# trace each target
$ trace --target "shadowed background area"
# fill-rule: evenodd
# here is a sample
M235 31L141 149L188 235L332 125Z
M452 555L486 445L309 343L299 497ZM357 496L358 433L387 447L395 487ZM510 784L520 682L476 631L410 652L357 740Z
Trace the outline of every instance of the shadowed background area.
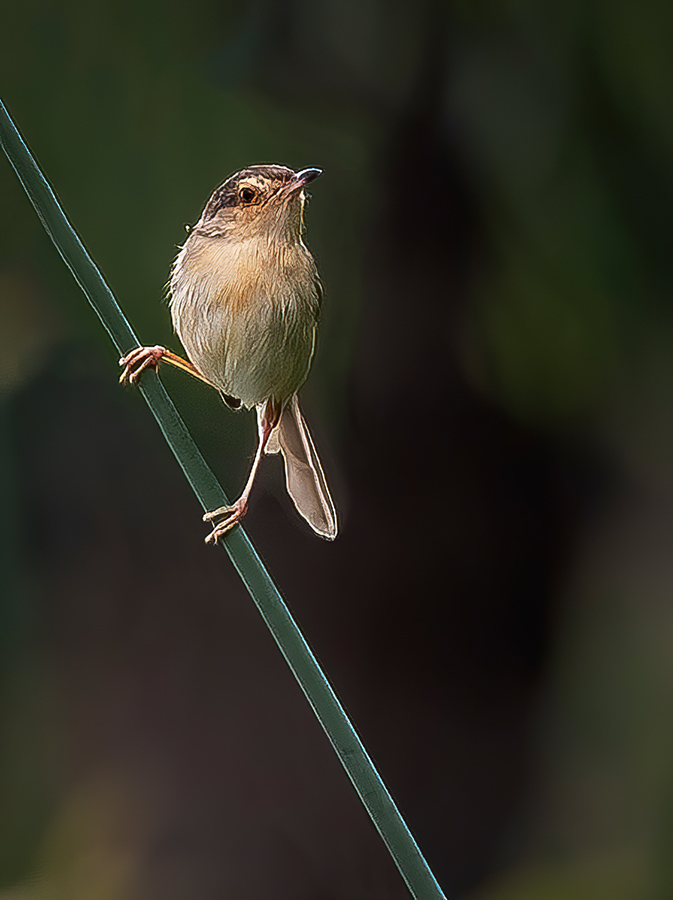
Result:
M284 492L278 459L267 460L245 525L362 735L445 892L454 900L666 900L673 891L673 720L669 695L673 686L673 325L671 307L673 10L655 1L497 0L347 0L161 3L26 1L3 13L0 77L4 100L143 342L179 349L162 296L173 257L212 189L234 170L258 161L324 168L307 212L307 239L323 276L327 297L315 365L301 396L341 511L342 533L334 544L321 543L298 518ZM8 164L0 162L0 900L350 900L407 897L406 889L224 552L207 548L198 506L139 395L117 387L117 360L105 334L45 235ZM238 495L254 448L254 416L230 411L205 386L164 368L161 377L230 497Z

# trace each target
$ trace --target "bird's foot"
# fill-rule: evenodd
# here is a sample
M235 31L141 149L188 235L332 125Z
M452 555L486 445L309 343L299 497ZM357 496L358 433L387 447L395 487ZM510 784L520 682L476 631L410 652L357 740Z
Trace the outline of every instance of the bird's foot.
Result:
M223 519L213 526L213 531L205 538L205 542L209 544L216 544L222 536L231 530L245 515L247 511L247 501L241 498L229 506L225 506L206 513L203 517L204 522L211 522L222 515Z
M144 371L150 368L156 370L160 361L169 352L163 347L158 345L153 347L143 347L137 348L119 360L119 365L124 367L119 379L121 384L128 384L135 385L139 380Z

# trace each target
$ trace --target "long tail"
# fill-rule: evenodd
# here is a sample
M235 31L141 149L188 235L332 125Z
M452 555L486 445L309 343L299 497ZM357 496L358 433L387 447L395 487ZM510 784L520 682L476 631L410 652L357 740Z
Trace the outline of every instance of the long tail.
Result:
M335 507L329 491L323 471L307 426L303 418L296 394L282 412L279 424L273 431L266 449L267 453L281 453L284 461L287 490L298 511L319 535L331 541L337 536L337 520Z

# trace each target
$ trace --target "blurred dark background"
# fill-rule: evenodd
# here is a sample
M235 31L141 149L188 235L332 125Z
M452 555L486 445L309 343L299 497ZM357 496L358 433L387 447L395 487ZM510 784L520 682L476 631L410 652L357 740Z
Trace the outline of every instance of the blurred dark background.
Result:
M342 533L333 546L320 541L299 521L283 491L277 460L268 460L246 526L331 678L451 900L665 900L673 895L673 423L673 323L671 289L673 7L654 0L452 0L287 0L160 2L26 0L2 8L0 78L3 98L144 343L177 345L162 296L176 249L214 186L242 165L264 161L324 168L307 215L307 240L323 273L327 299L314 370L301 395L341 509ZM0 896L4 900L344 900L404 898L407 891L224 552L205 548L201 512L138 394L117 387L117 355L37 220L8 165L0 158ZM254 446L254 416L229 412L206 388L174 371L161 375L208 460L232 497L240 490Z

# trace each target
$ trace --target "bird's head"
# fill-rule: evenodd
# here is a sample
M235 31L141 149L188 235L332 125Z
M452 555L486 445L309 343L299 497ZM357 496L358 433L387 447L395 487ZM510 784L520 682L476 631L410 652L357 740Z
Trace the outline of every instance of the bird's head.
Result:
M207 236L242 240L267 236L271 240L299 240L303 226L303 210L306 199L305 186L321 174L321 169L309 168L296 172L289 168L276 165L255 165L244 169L232 175L213 192L204 209L200 219L194 230L198 233Z

